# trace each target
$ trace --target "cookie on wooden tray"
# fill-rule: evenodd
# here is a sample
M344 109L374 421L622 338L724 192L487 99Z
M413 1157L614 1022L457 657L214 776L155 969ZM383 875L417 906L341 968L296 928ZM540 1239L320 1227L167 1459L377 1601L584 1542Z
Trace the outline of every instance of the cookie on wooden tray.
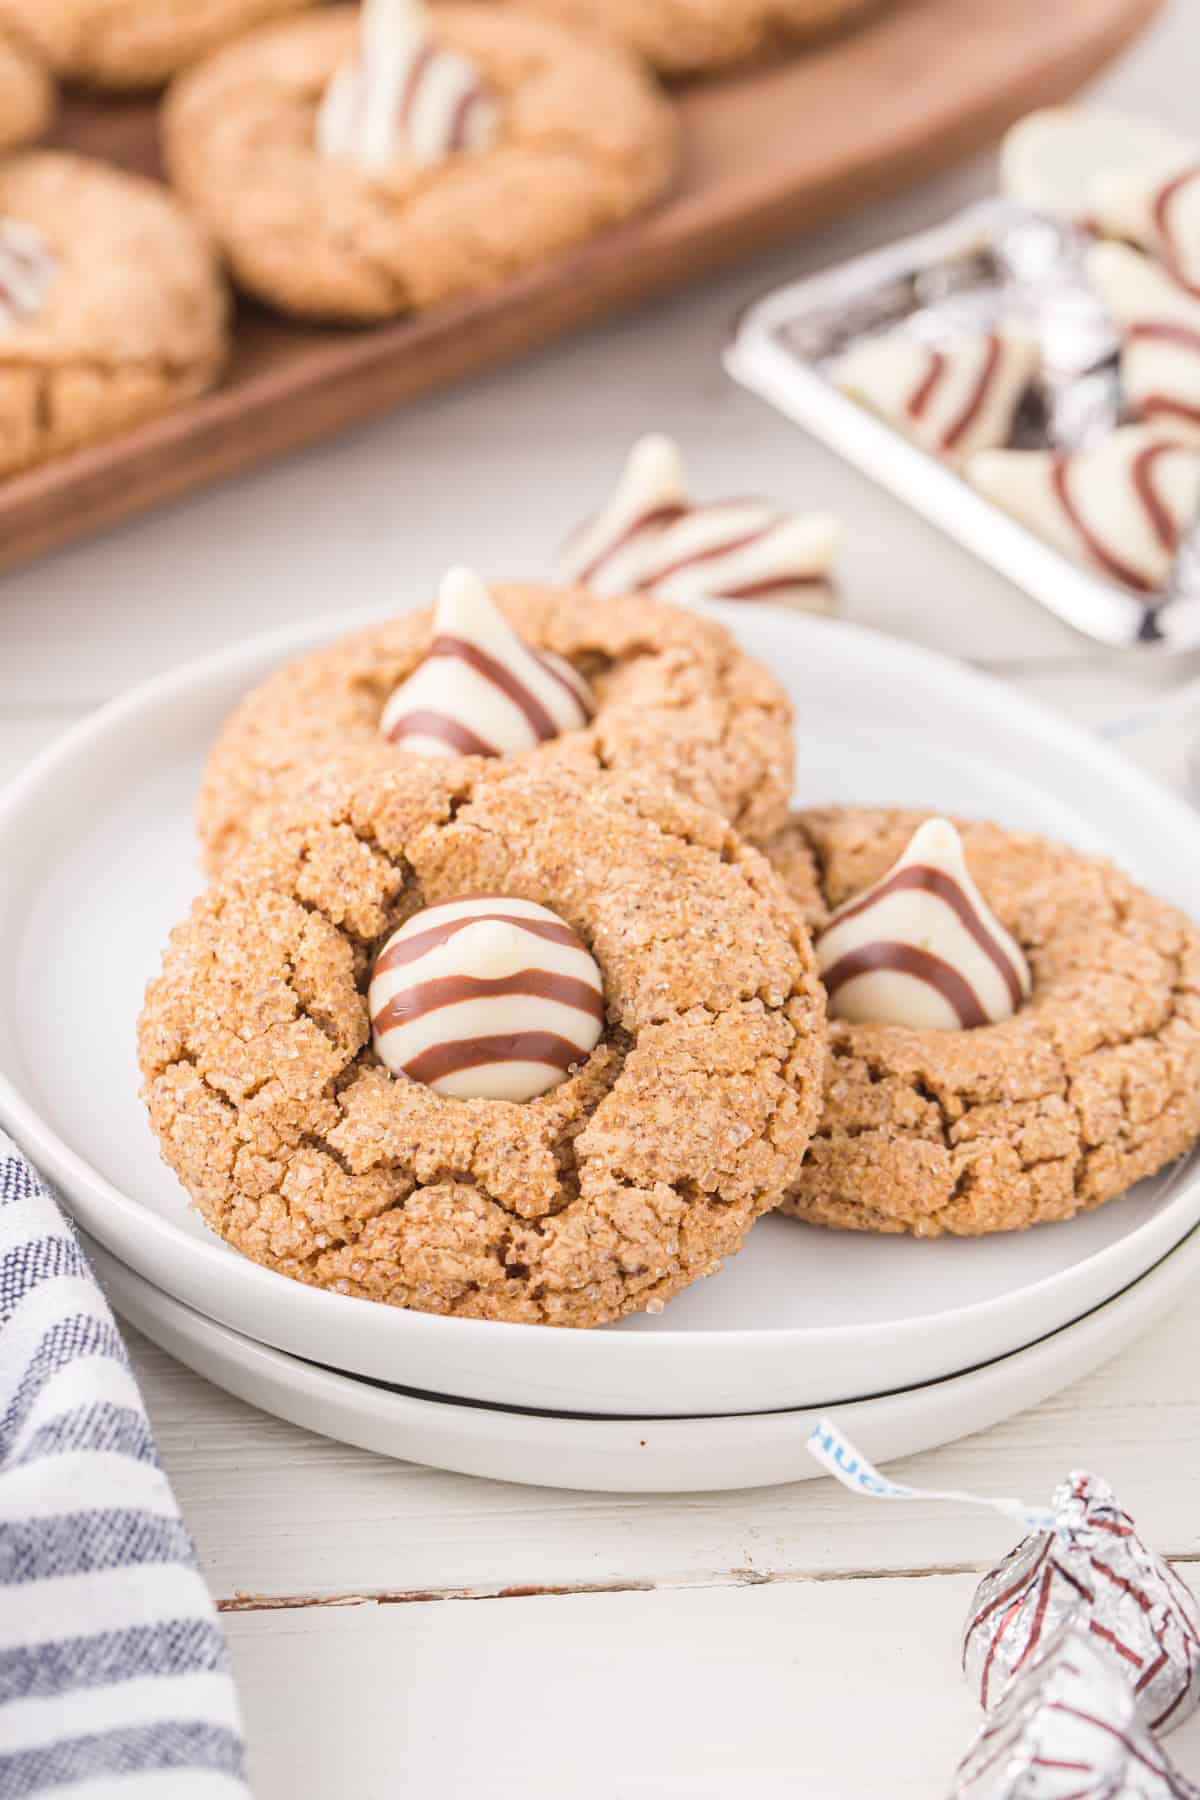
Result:
M0 166L0 475L10 474L64 452L103 440L206 390L221 372L227 349L227 291L213 248L203 231L161 185L61 151L31 151L8 158Z
M678 160L675 112L632 56L615 45L574 35L552 21L482 4L447 4L433 12L379 0L359 11L342 6L263 30L224 50L182 78L169 97L165 117L165 156L176 185L217 234L239 284L269 304L298 316L347 321L381 320L493 289L649 207L670 186Z
M225 42L266 21L305 9L316 0L0 0L0 29L7 23L64 80L113 90L130 90L161 85L186 65Z
M547 764L419 762L352 784L329 783L319 802L259 838L174 933L139 1024L145 1100L164 1155L211 1226L247 1256L302 1282L418 1310L518 1322L587 1327L650 1309L718 1266L798 1174L821 1103L825 1011L809 938L768 864L715 816L642 779Z
M22 38L6 31L0 14L0 153L34 142L41 136L50 123L55 103L54 84L46 67Z
M880 7L883 0L532 0L533 8L576 28L601 30L632 46L660 71L673 76L703 75L774 53L781 54L827 34Z
M404 615L299 658L251 691L228 721L210 757L199 804L200 829L210 868L218 868L258 833L330 758L350 754L360 766L390 767L419 758L483 756L572 763L586 771L618 769L660 778L758 839L778 829L786 816L792 782L791 708L775 677L743 653L722 625L640 595L601 600L585 590L500 585L491 593L467 570L446 576L436 610Z
M1064 1219L1113 1199L1190 1149L1200 1135L1200 931L1175 908L1148 895L1108 862L983 822L953 826L911 812L837 809L800 813L767 851L811 927L829 996L831 1053L824 1112L803 1171L782 1210L819 1225L884 1232L979 1234Z

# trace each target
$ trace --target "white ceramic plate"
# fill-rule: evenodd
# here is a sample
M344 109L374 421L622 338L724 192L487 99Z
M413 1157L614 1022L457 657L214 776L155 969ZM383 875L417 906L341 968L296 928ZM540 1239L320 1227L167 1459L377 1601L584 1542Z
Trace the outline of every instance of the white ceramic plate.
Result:
M208 1233L159 1157L137 1096L133 1022L163 941L199 883L190 815L204 751L234 700L284 658L364 621L342 617L273 635L158 679L76 728L0 796L0 1119L62 1189L81 1224L115 1255L164 1291L238 1331L312 1360L414 1388L519 1406L637 1416L740 1413L841 1400L937 1379L1021 1348L1108 1299L1173 1247L1200 1217L1200 1180L1191 1161L1095 1214L1020 1236L929 1242L826 1233L769 1218L722 1275L679 1296L664 1313L591 1334L429 1317L304 1288L242 1259ZM799 791L802 800L924 804L989 816L1112 853L1149 885L1200 914L1200 821L1183 805L1106 747L996 683L938 657L855 627L743 607L728 614L744 644L788 681L797 706Z
M597 1419L520 1412L403 1393L302 1361L242 1337L163 1294L92 1244L88 1246L115 1310L180 1361L242 1400L306 1429L380 1454L459 1472L529 1485L620 1492L678 1492L746 1488L810 1479L821 1474L804 1445L820 1409L706 1419ZM837 1407L838 1422L871 1459L881 1463L953 1441L1036 1404L1116 1354L1162 1317L1200 1268L1200 1229L1195 1230L1151 1272L1086 1318L1020 1352L944 1381Z

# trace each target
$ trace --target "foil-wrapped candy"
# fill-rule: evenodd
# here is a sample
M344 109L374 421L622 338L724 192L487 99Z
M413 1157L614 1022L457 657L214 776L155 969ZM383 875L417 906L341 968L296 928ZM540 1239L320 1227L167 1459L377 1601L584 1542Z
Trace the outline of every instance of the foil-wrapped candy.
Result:
M1010 1682L957 1771L949 1800L1200 1800L1200 1790L1177 1772L1140 1715L1136 1694L1097 1634L1081 1617L1068 1620L1039 1644Z
M1200 1702L1200 1608L1187 1586L1143 1540L1107 1485L1092 1475L1074 1472L1056 1491L1053 1503L1054 1529L1029 1535L978 1585L962 1642L966 1678L987 1711L1004 1704L1009 1686L1037 1659L1049 1639L1064 1625L1083 1635L1129 1690L1143 1725L1160 1734L1182 1723Z

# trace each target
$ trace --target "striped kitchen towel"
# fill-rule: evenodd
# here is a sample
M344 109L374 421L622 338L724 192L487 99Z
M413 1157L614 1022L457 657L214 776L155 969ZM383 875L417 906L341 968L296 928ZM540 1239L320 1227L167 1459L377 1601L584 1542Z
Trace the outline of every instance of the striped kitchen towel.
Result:
M49 1192L7 1138L0 1134L0 1800L62 1794L66 1800L247 1800L240 1718L221 1629L155 1446L120 1335L72 1230Z

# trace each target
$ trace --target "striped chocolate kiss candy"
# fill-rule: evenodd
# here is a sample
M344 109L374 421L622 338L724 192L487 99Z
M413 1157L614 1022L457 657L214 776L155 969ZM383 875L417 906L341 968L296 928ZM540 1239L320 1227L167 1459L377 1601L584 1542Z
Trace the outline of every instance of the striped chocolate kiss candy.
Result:
M487 150L496 138L499 119L498 105L472 62L437 42L430 14L420 0L364 0L359 56L339 70L327 90L318 115L317 142L323 156L352 161L367 169L382 170L403 162L432 165L460 152Z
M968 1683L987 1711L1003 1704L1008 1689L1062 1626L1079 1631L1129 1694L1144 1726L1162 1735L1184 1722L1200 1703L1200 1608L1190 1590L1163 1559L1146 1544L1107 1483L1086 1472L1074 1472L1053 1496L1054 1530L1026 1536L981 1582L972 1601L963 1639L963 1667Z
M930 819L917 830L902 856L879 882L838 909L817 941L816 951L833 1018L925 1029L967 1029L1000 1022L1012 1016L1031 992L1031 975L1021 949L993 916L968 871L960 837L948 820Z
M1181 1774L1139 1716L1128 1684L1104 1653L1097 1639L1078 1627L1061 1626L1011 1682L995 1712L985 1723L956 1773L948 1800L1200 1800L1200 1790Z
M1087 259L1087 274L1122 331L1121 382L1128 409L1139 418L1185 441L1200 442L1200 299L1159 265L1126 244L1104 243L1092 247Z
M808 610L826 610L831 604L830 571L840 538L840 526L828 515L792 515L760 500L733 500L705 505L691 504L681 452L671 439L654 434L636 443L610 503L569 538L559 557L557 574L564 582L583 586L604 597L646 591L661 599L685 605L707 600L766 600Z
M1164 163L1159 169L1113 167L1099 171L1091 187L1089 217L1106 236L1135 243L1160 259L1180 285L1200 298L1200 150L1194 144Z
M535 903L491 896L437 904L418 913L391 937L376 961L368 996L376 1053L394 1076L405 1075L447 1097L525 1102L559 1085L573 1068L585 1061L602 1034L605 1008L601 970L578 935L550 910Z
M1174 441L1158 428L1127 426L1114 431L1094 445L1071 453L1014 450L983 452L971 460L966 475L979 490L1061 551L1140 593L1155 594L1164 588L1183 540L1200 512L1200 448Z
M0 218L0 329L10 329L35 319L44 309L49 291L57 272L57 263L45 238L35 227L19 220Z
M528 647L499 611L482 581L468 569L455 568L443 578L436 610L432 643L417 670L394 691L384 710L379 727L384 737L401 749L427 758L466 755L496 757L523 752L562 733L585 727L595 710L589 686L566 660Z
M936 346L897 330L866 339L841 358L834 370L834 380L844 392L932 453L953 463L982 448L1008 443L1017 410L1038 368L1041 352L1032 336L1004 326L991 332L965 332Z

